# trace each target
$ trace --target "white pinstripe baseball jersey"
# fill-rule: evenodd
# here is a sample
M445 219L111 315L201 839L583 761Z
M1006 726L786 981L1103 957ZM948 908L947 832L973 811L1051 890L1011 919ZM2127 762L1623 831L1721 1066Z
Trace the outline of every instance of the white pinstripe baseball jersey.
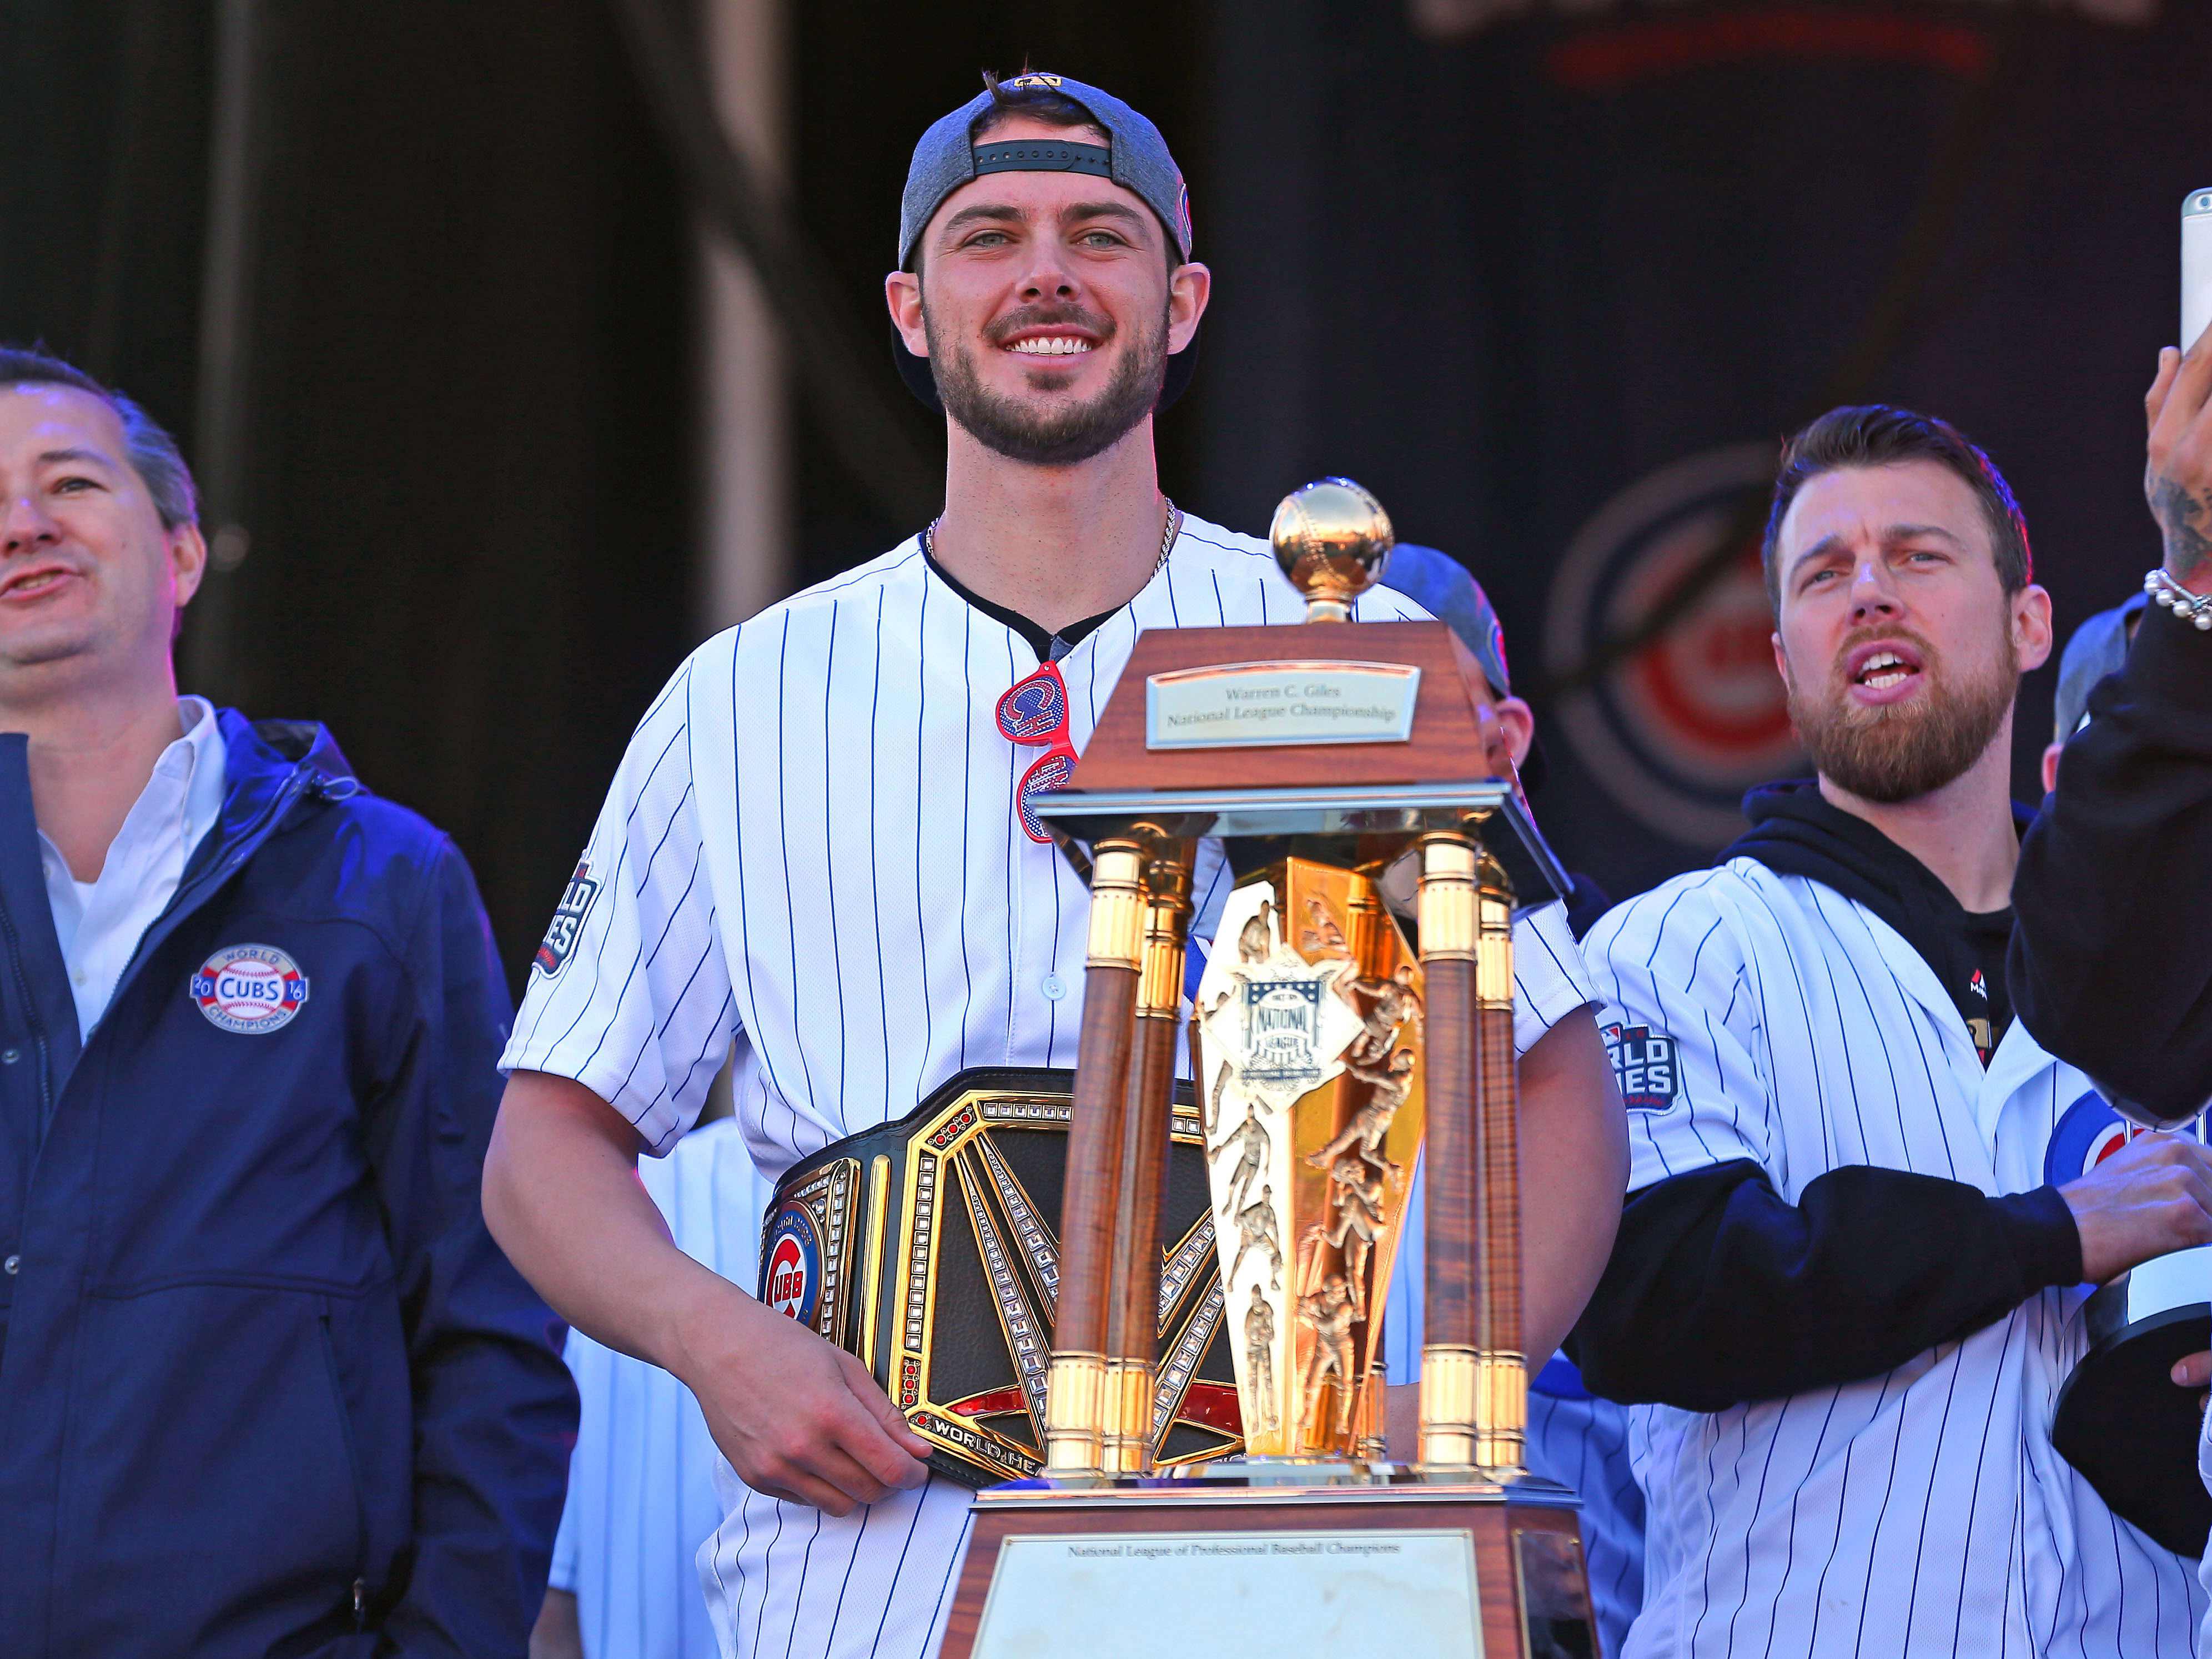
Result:
M1632 1410L1631 1455L1648 1501L1644 1607L1627 1644L1627 1657L1884 1654L2188 1656L2205 1601L2191 1567L2118 1519L2050 1446L2054 1398L2081 1348L2077 1289L2044 1291L1965 1340L1929 1350L1887 1374L1710 1414L1647 1406ZM1867 1164L1940 1176L2001 1195L2079 1176L2089 1132L2112 1117L2083 1074L2055 1060L2014 1021L1984 1073L1958 1008L1917 951L1869 909L1818 883L1741 859L1671 881L1609 913L1583 941L1609 1037L1648 1070L1628 1089L1633 1189L1689 1170L1745 1158L1760 1165L1786 1203L1831 1169Z
M2198 1455L2199 1473L2209 1491L2212 1492L2212 1412L2207 1412L2201 1431ZM2208 1606L2200 1625L2199 1653L2212 1653L2212 1606ZM2212 1548L2209 1548L2199 1566L2199 1581L2209 1592L2212 1592Z
M669 1373L571 1331L565 1354L580 1389L581 1414L554 1561L551 1587L574 1592L585 1659L714 1659L718 1644L701 1591L696 1554L723 1518L713 1478L716 1450L694 1395ZM644 1161L640 1179L667 1221L677 1246L725 1278L749 1289L755 1283L762 1215L773 1189L758 1174L735 1121L725 1118L683 1136L667 1158Z
M1014 787L1035 754L1000 735L996 699L1036 665L1021 635L969 605L933 574L913 540L708 641L684 664L639 727L543 948L503 1065L574 1077L610 1102L663 1152L690 1121L734 1042L736 1115L757 1164L770 1177L831 1142L902 1115L962 1068L982 1065L1073 1066L1079 1025L1089 895L1054 848L1030 841L1015 817ZM841 1520L747 1492L718 1467L730 1515L701 1562L726 1653L915 1656L933 1649L966 1530L968 1492L942 1480ZM1262 542L1187 518L1170 559L1133 600L1061 658L1074 745L1085 744L1140 629L1173 626L1300 623L1305 608ZM1194 875L1200 935L1208 936L1229 881L1218 846L1208 844ZM1522 991L1531 1010L1556 1006L1561 992L1532 980L1553 958L1522 930ZM1413 602L1377 589L1357 604L1363 620L1422 618ZM1547 927L1572 945L1557 909Z

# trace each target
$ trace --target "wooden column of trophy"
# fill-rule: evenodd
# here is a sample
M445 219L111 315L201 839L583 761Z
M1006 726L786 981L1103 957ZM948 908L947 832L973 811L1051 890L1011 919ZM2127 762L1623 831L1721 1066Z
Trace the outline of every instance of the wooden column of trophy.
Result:
M1513 788L1501 732L1467 650L1442 623L1347 623L1351 602L1380 576L1392 535L1380 505L1349 480L1324 479L1285 499L1273 526L1277 558L1309 600L1308 626L1161 630L1142 635L1067 789L1040 809L1059 833L1091 848L1093 905L1061 1222L1060 1297L1046 1398L1043 1475L982 1491L944 1649L948 1659L1140 1655L1259 1645L1274 1659L1346 1650L1563 1656L1595 1653L1571 1494L1523 1474L1527 1362L1522 1347L1511 925L1516 892L1540 902L1566 885ZM1222 836L1237 878L1209 949L1189 1036L1212 1186L1223 1332L1234 1358L1245 1455L1154 1474L1159 1370L1194 1365L1195 1355L1157 1353L1161 1211L1194 857L1203 836ZM1419 1461L1399 1467L1381 1458L1382 1313L1417 1160L1427 1168Z

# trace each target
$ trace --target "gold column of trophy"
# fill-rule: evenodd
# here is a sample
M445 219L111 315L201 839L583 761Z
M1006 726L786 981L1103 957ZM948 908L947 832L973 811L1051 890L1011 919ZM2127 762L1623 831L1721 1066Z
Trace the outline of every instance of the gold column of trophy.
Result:
M1419 1652L1595 1653L1571 1493L1526 1478L1510 927L1516 893L1540 902L1566 881L1525 813L1473 659L1442 623L1348 623L1352 601L1380 576L1392 542L1387 515L1358 484L1327 478L1286 498L1273 526L1277 559L1309 601L1307 626L1171 629L1142 635L1073 779L1041 815L1090 855L1094 910L1060 1218L1060 1297L1047 1383L1042 1476L983 1490L944 1650L946 1656L1149 1656L1166 1628L1186 1650L1265 1643L1277 1658L1340 1654L1346 1640ZM1237 878L1210 940L1188 1029L1220 1272L1217 1305L1162 1354L1161 1231L1192 873L1200 838L1219 836ZM1384 1305L1417 1164L1426 1168L1419 1453L1410 1467L1382 1462ZM1231 1350L1244 1453L1152 1473L1164 1399L1176 1398L1212 1340Z

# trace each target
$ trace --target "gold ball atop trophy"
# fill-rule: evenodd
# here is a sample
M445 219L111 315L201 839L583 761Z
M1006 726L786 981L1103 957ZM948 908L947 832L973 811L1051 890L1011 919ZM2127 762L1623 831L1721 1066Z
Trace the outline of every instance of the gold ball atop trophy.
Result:
M1351 602L1382 578L1395 539L1389 518L1379 501L1360 484L1343 477L1328 477L1307 483L1283 499L1270 527L1270 540L1281 568L1308 600L1308 622L1349 620Z

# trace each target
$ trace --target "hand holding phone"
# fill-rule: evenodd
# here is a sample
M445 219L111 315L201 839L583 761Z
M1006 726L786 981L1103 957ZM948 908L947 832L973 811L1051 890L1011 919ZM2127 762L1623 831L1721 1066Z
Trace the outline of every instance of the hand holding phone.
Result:
M2212 319L2212 189L2192 191L2185 199L2182 210L2182 261L2180 347L2185 353L2201 338Z

